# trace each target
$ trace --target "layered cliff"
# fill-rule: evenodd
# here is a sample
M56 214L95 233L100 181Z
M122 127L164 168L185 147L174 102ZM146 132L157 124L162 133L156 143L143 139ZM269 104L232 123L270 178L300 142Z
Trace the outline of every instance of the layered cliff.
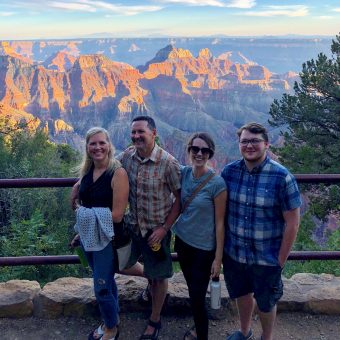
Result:
M73 65L76 60L76 57L68 53L60 51L54 54L44 61L42 65L46 68L49 69L64 72L70 69Z
M126 62L134 66L145 64L145 62L152 59L160 49L169 44L190 51L194 55L198 55L200 50L208 48L215 57L225 53L231 54L233 62L244 64L252 61L265 66L273 72L278 73L284 73L290 71L298 72L301 68L302 63L315 57L320 52L330 56L329 47L332 41L332 37L316 38L259 37L255 38L213 37L165 38L103 38L91 39L51 40L12 41L8 42L15 52L36 62L41 62L60 51L76 56L87 54L103 54L113 60Z
M58 136L63 135L63 140L72 143L90 127L94 125L104 126L109 130L118 149L123 149L129 142L129 123L132 117L138 114L149 114L156 118L162 140L166 147L184 162L185 152L183 145L189 133L199 130L208 131L215 136L218 147L217 160L224 163L226 159L225 154L235 154L235 144L229 142L234 136L235 129L248 120L266 121L269 106L273 99L281 96L282 92L290 89L289 79L296 76L288 74L280 76L248 59L241 54L236 55L240 62L235 62L232 53L224 53L215 58L208 48L201 49L196 58L190 51L169 45L159 51L154 58L143 66L135 68L125 63L112 61L102 54L82 55L75 57L75 50L72 54L61 51L40 64L34 64L21 57L17 57L11 48L4 46L0 58L0 100L6 107L25 112L39 118L42 126L47 126L51 135L58 140Z

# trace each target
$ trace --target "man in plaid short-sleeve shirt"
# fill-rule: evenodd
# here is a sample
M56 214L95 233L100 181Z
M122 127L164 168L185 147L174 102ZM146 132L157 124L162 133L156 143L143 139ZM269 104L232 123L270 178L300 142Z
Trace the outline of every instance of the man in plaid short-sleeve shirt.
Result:
M170 248L171 233L170 229L180 213L180 190L181 184L179 164L175 158L156 144L155 140L157 133L154 120L148 116L138 116L133 119L131 126L131 138L133 146L127 149L118 156L129 177L129 209L128 220L134 231L133 235L132 252L128 266L133 266L137 261L139 256L143 255L144 265L144 274L151 282L152 312L146 328L140 339L157 339L161 326L160 315L167 291L168 283L167 279L172 276L172 264ZM151 251L149 247L156 243L161 243L163 255L161 258Z
M228 193L224 255L223 265L226 284L231 298L236 298L240 320L240 330L229 336L227 340L236 340L251 339L253 335L250 327L255 298L259 310L259 314L262 327L262 340L272 340L273 330L276 313L276 304L282 295L283 289L281 273L298 231L301 200L296 181L286 168L269 158L266 153L269 146L267 130L262 125L255 123L250 123L241 127L238 131L240 151L243 158L224 167L221 175L226 182Z

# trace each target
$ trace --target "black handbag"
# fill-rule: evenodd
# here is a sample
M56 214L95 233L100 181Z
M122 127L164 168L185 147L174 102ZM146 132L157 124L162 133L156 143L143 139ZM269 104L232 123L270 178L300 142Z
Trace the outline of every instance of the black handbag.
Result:
M121 222L118 223L114 223L114 235L112 241L112 245L114 249L118 249L127 245L131 241L131 237L129 225L125 220L124 217Z

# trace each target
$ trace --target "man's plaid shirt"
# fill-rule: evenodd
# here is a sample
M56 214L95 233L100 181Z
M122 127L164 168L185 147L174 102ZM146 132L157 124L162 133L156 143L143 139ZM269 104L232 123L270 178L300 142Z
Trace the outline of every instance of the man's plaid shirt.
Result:
M224 251L236 261L249 264L278 265L278 256L285 225L283 212L297 208L301 205L299 190L295 179L285 167L267 157L260 165L249 172L243 159L232 163L225 166L221 174L227 184L228 195L225 244Z
M164 223L171 209L173 202L173 196L170 194L179 190L181 186L180 167L178 161L170 154L158 146L156 144L149 158L141 159L133 146L118 155L117 159L121 162L128 175L130 188L129 195L129 210L128 219L131 224L139 228L144 236L148 229L152 229L159 225Z

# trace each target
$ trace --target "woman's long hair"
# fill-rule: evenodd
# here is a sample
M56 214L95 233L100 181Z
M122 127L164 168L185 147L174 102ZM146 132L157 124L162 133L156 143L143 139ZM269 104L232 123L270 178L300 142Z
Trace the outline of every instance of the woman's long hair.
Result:
M92 127L87 131L85 139L86 143L85 150L81 164L75 168L75 172L76 171L80 178L87 174L93 165L93 161L88 152L88 148L87 148L90 138L95 135L99 133L105 134L107 142L108 142L109 146L108 158L109 162L106 171L111 173L115 171L117 168L121 167L121 163L114 157L115 149L110 140L107 130L103 128L99 127Z

